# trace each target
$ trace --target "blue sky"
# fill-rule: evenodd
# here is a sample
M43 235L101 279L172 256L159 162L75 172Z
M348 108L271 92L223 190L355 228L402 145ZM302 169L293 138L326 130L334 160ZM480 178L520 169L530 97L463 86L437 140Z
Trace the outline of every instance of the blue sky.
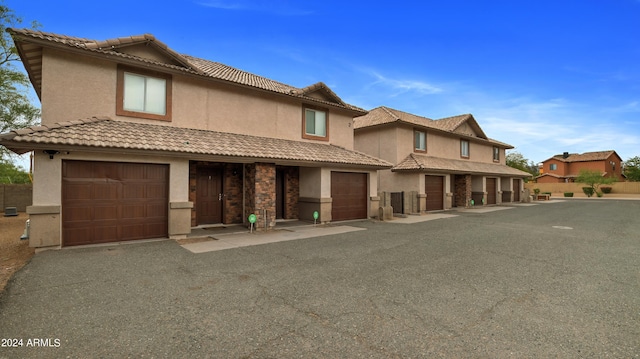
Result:
M53 6L49 0L5 0L5 4L26 21L38 20L44 31L99 40L150 32L176 51L222 63L298 87L323 81L345 101L368 110L382 105L435 119L471 112L489 137L511 144L528 159L539 162L559 153L616 150L623 160L640 155L640 0L511 0L473 1L469 0L372 2L368 1L300 1L216 0L152 1L59 1Z

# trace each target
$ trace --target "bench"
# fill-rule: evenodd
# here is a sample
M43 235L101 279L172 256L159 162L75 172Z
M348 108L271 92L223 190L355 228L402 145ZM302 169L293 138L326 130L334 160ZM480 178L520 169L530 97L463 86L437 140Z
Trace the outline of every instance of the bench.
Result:
M536 197L537 200L550 200L550 195L548 194L537 194Z

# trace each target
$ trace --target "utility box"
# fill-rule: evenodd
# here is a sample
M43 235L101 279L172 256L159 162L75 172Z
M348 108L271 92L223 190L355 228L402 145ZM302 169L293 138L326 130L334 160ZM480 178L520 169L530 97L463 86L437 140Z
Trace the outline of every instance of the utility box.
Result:
M18 216L17 207L7 207L5 208L4 217Z

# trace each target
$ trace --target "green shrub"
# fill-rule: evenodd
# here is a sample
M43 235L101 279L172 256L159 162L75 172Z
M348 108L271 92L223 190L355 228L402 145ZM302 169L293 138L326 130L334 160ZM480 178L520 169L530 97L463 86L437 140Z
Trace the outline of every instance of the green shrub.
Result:
M548 194L550 197L552 193L550 192L542 192L542 194Z
M588 196L586 197L591 197L594 193L594 189L591 187L582 187L583 192Z
M603 195L603 193L599 191L596 191L597 198L598 197L602 197Z
M540 193L540 189L538 188L534 188L533 190L536 195L538 195Z
M606 194L611 193L612 189L612 187L604 186L599 188L601 189L601 191Z
M564 192L564 197L573 197L573 192Z

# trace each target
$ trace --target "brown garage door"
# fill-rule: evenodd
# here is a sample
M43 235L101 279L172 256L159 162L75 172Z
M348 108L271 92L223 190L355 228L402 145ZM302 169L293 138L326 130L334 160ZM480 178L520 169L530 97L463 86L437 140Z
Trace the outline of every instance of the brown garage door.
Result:
M363 219L368 217L367 204L368 187L367 184L367 173L331 172L332 221L355 219Z
M443 210L444 208L444 176L435 176L425 175L425 192L427 196L426 201L426 211Z
M487 204L496 204L497 189L496 188L496 179L494 178L487 178L486 181L487 202Z
M156 164L73 161L63 161L62 186L62 213L63 245L67 246L96 243L167 237L168 233L168 166Z

